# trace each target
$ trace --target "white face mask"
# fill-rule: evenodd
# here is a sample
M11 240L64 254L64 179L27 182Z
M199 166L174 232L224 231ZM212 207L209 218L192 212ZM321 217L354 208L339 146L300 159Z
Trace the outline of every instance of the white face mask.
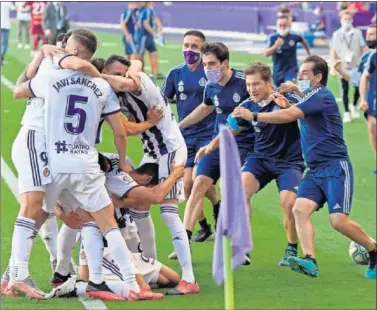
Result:
M348 22L343 22L342 25L342 29L345 30L350 30L352 26L352 23Z
M299 90L303 93L309 89L311 88L311 80L298 80L297 83Z
M269 99L264 99L266 100L261 100L261 101L257 103L260 107L264 107L271 103L271 100Z
M206 76L209 83L218 84L221 79L223 75L221 71L221 69L220 67L216 69L207 70L209 69L204 69L205 73Z
M284 29L278 29L277 32L279 35L284 37L289 34L290 30L291 29L288 28Z

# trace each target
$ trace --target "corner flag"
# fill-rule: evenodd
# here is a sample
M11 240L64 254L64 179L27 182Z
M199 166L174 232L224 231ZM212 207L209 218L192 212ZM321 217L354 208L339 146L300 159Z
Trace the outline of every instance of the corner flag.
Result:
M225 309L234 309L233 278L233 269L243 265L245 261L245 255L251 251L253 247L251 234L249 213L247 209L246 200L241 177L241 167L240 158L237 145L234 137L230 130L224 126L220 126L220 174L222 179L221 193L222 199L217 226L213 258L212 274L215 281L218 285L222 284L225 278Z

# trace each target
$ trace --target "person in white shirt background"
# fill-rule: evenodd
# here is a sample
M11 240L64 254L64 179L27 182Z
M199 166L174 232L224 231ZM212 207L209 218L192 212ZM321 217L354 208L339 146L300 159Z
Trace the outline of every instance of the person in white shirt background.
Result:
M333 66L340 60L342 63L345 70L349 72L358 67L363 53L366 46L362 33L359 29L353 27L353 16L351 12L347 11L343 11L340 18L341 28L334 32L332 36L330 55ZM342 96L344 107L343 123L349 123L353 119L360 118L360 114L357 108L357 103L360 96L358 86L355 86L353 101L353 104L349 105L349 82L341 77L340 77L342 89ZM332 69L332 75L336 74L334 67Z
M9 41L10 21L9 14L10 16L11 11L15 11L15 7L12 2L1 2L1 53L1 57L0 64L2 65L6 52L8 48Z
M16 2L17 14L17 35L18 43L17 48L23 48L22 39L23 31L25 38L25 42L24 49L30 49L30 21L31 17L30 10L30 6L24 6L25 2Z

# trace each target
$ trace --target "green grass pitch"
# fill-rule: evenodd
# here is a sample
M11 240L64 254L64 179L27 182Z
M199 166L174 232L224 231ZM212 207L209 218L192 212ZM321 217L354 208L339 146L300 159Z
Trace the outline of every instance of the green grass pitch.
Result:
M252 229L255 248L252 254L252 265L238 269L235 273L235 288L236 308L241 309L376 309L376 282L364 278L365 267L358 266L351 262L348 253L349 240L335 232L330 226L326 207L313 216L316 232L316 249L321 275L318 279L312 279L293 273L289 269L276 266L285 249L286 241L276 185L271 184L253 199L253 212ZM376 230L376 178L370 173L375 166L375 158L369 146L366 125L363 118L345 126L345 137L349 150L355 173L355 188L352 215L352 219L358 221L374 238ZM105 302L108 309L220 309L224 307L223 288L215 285L211 276L213 242L201 244L193 244L193 263L196 276L201 288L201 293L194 296L170 297L158 302L146 302L131 304L124 302ZM11 148L20 126L20 122L26 102L14 100L11 91L1 84L1 139L2 155L15 174L16 172L11 160ZM13 225L19 209L18 203L2 179L1 196L1 273L5 270L9 258ZM75 299L69 300L32 301L22 298L13 299L3 298L1 302L1 309L82 309L83 305ZM40 239L37 238L31 257L30 272L42 290L49 291L49 279L51 275L48 255ZM20 50L16 48L15 26L11 32L11 41L5 64L2 68L2 74L14 84L30 58L29 51ZM169 233L161 221L158 208L154 207L152 211L156 229L158 255L160 260L180 272L179 263L166 260L172 249ZM171 67L183 61L178 42L167 42L168 46L159 49L161 62L161 71L166 74ZM98 36L102 43L96 55L106 57L114 53L123 53L119 34L98 32ZM231 53L231 60L238 64L261 60L271 63L269 58L244 53ZM137 164L142 156L141 144L137 138L130 138L128 153ZM98 149L109 151L115 151L109 129L105 128L103 142ZM331 76L329 86L339 98L340 93L337 80ZM208 218L212 220L210 204L206 201L206 213ZM183 217L184 203L180 207L180 213Z

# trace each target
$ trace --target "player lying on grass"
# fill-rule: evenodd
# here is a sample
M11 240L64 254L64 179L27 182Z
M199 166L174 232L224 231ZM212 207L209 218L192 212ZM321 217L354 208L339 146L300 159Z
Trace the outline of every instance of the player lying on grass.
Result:
M237 118L242 118L250 122L261 122L275 124L290 123L300 119L300 132L302 149L306 164L309 169L300 184L293 212L295 219L298 236L305 256L301 258L294 256L287 258L292 270L313 277L319 277L319 272L314 249L314 228L310 218L313 213L321 208L327 201L329 212L329 219L333 228L357 243L365 247L369 253L370 261L365 276L370 279L376 279L376 268L377 254L376 245L359 224L349 219L353 193L353 172L347 149L343 137L343 125L338 106L334 96L326 86L328 78L328 66L326 61L318 56L312 56L305 59L300 68L298 79L299 90L296 84L291 83L280 89L281 93L296 91L302 98L297 105L281 110L267 113L251 112L247 109L240 107L234 111L233 116Z
M106 172L106 181L105 186L110 194L111 192L116 209L115 216L120 229L127 227L126 221L127 213L124 207L142 208L143 205L149 210L150 205L161 202L174 185L176 180L183 176L184 169L182 165L171 165L171 173L167 179L158 185L158 165L147 163L135 170L135 174L139 174L139 179L143 179L143 184L154 187L146 187L136 183L129 175L122 171L120 171L118 166L119 156L115 154L99 153L99 163L102 171ZM93 297L104 299L112 300L117 298L111 290L102 279L102 245L93 244L92 240L93 236L100 233L89 219L89 223L87 220L81 230L82 244L86 252L86 260L89 267L89 282L87 288L87 295ZM69 275L62 275L56 272L54 272L53 283L55 286L63 283L68 280ZM71 206L78 203L68 197L64 197L59 201L63 206L67 205ZM72 252L66 253L63 251L58 251L69 257L64 261L69 262ZM83 221L88 217L79 209L77 209ZM75 239L72 244L64 244L67 249L74 247ZM77 229L80 223L76 223L71 229ZM168 276L168 280L177 279L177 277ZM133 245L134 251L139 247ZM131 161L127 162L132 166ZM160 284L167 284L166 281ZM126 238L126 243L130 238ZM167 271L166 275L171 274ZM112 268L113 271L118 268ZM161 297L159 294L155 297ZM70 226L70 222L66 223ZM117 275L121 275L118 271ZM161 277L161 281L165 280ZM176 280L173 284L177 284Z
M280 202L284 217L284 222L288 243L284 256L279 263L280 266L289 266L287 259L290 256L297 256L298 239L292 209L295 203L297 190L305 168L301 150L299 129L296 121L286 124L277 125L260 122L250 122L241 118L235 119L230 113L227 124L236 136L243 131L252 130L255 134L254 152L249 153L242 168L242 176L243 184L249 206L251 198L273 180L275 180L280 194ZM293 102L298 102L298 97L288 93L286 98L273 98L273 90L272 73L269 66L261 63L254 63L247 67L244 72L246 77L246 86L250 97L239 106L253 113L275 111L280 109L280 105L284 105L286 100ZM219 135L211 143L200 149L196 156L196 162L203 156L211 153L219 148Z

